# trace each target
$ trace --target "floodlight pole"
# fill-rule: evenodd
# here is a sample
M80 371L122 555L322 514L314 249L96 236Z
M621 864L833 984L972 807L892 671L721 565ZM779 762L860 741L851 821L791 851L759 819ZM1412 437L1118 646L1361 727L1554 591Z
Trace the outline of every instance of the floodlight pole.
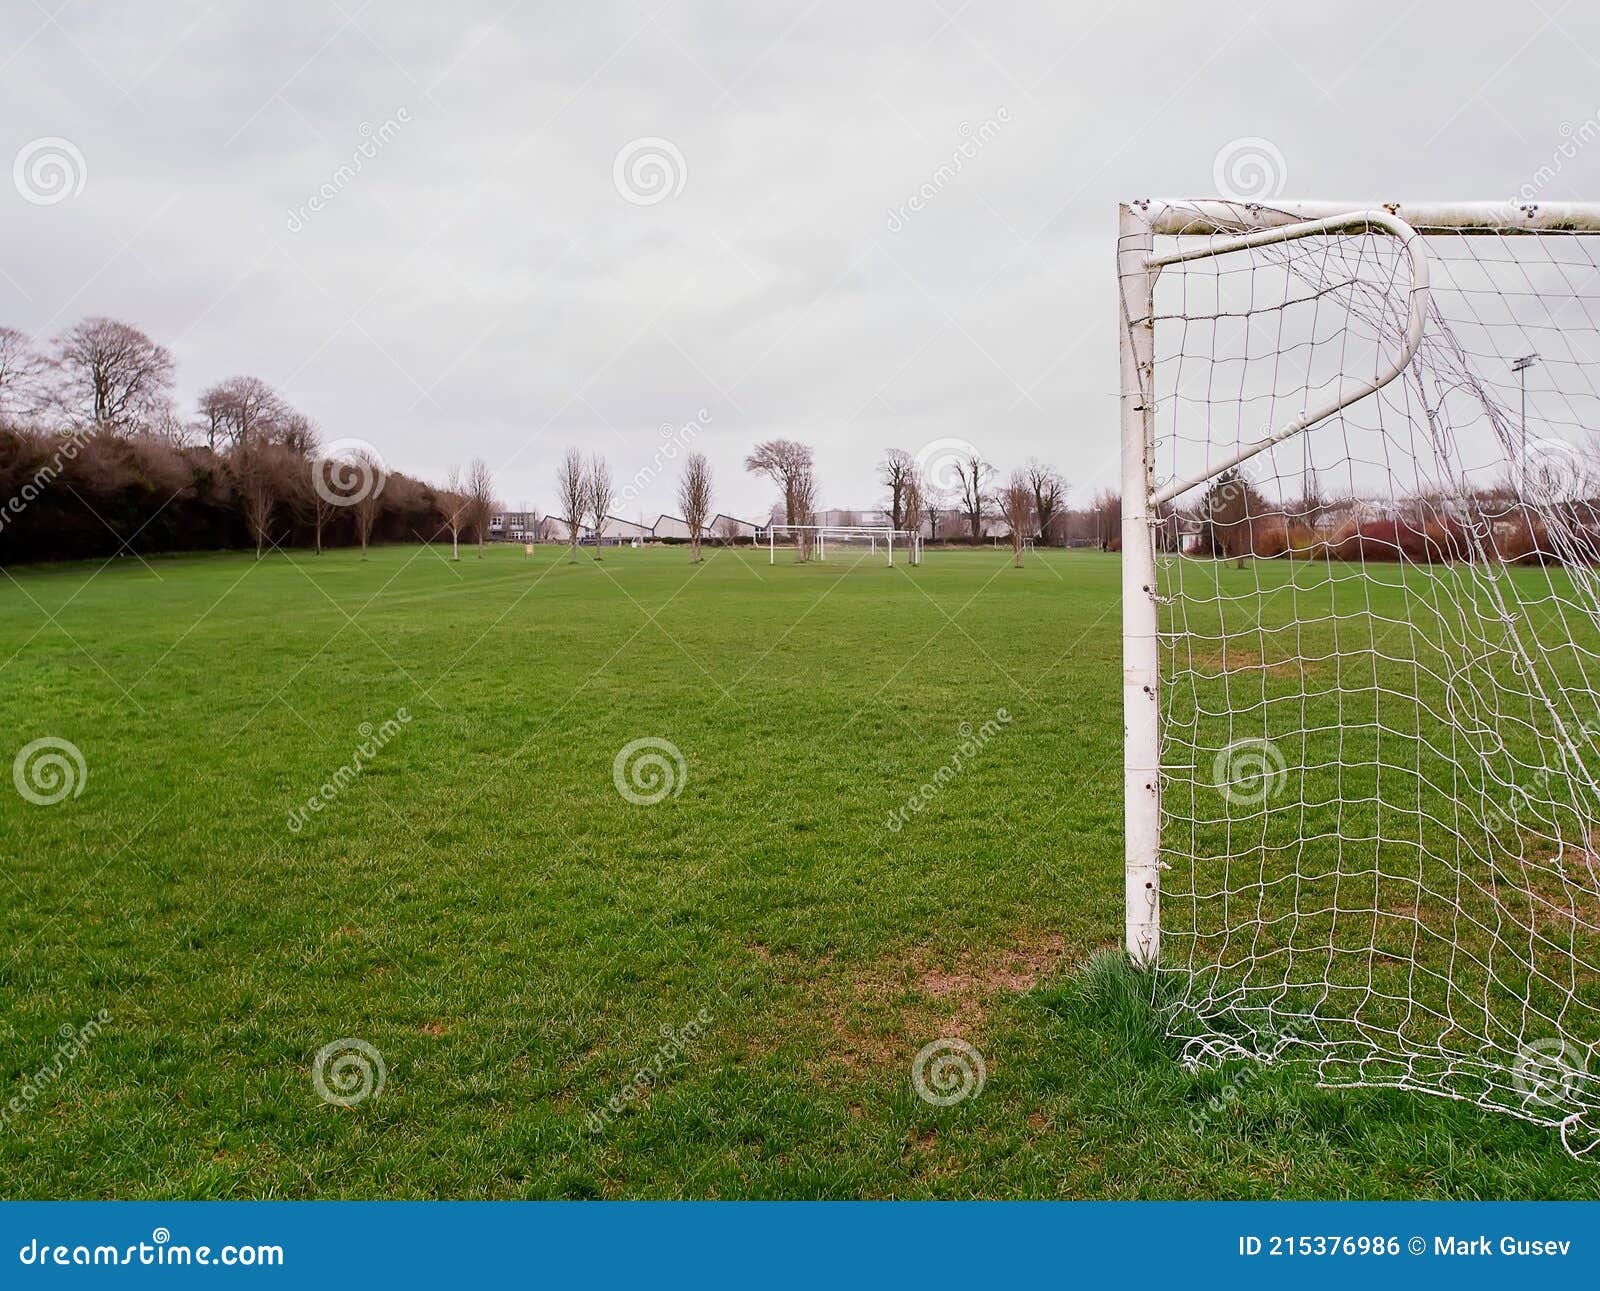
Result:
M1125 839L1125 946L1135 965L1155 964L1159 951L1159 834L1160 824L1158 603L1153 533L1149 521L1154 462L1154 287L1157 270L1146 267L1155 246L1150 226L1126 204L1119 209L1118 268L1120 295L1119 343L1121 403L1122 570Z
M1526 470L1528 446L1527 435L1527 371L1539 360L1539 355L1535 353L1515 359L1511 369L1520 376L1521 386L1521 469Z

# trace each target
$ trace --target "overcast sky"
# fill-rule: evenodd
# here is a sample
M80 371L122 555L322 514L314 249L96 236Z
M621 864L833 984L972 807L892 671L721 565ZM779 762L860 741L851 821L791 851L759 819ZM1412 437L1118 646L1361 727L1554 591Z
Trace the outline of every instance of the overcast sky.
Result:
M367 439L393 467L438 480L451 464L484 455L511 505L551 506L554 461L570 443L604 453L623 481L658 455L662 427L701 421L694 443L712 458L719 510L764 515L773 493L740 467L752 442L783 435L815 446L824 505L866 507L880 500L873 466L886 448L968 439L1004 470L1036 455L1061 467L1078 502L1115 476L1114 220L1120 198L1214 195L1218 153L1267 161L1222 177L1247 196L1397 200L1511 197L1600 111L1600 12L1578 3L1404 4L1233 6L838 2L451 3L8 0L0 45L0 154L14 165L0 192L0 320L44 339L88 313L134 321L176 352L184 409L203 385L243 371L267 379L333 438ZM1541 184L1543 200L1600 199L1600 141ZM629 518L674 510L671 469L627 507Z

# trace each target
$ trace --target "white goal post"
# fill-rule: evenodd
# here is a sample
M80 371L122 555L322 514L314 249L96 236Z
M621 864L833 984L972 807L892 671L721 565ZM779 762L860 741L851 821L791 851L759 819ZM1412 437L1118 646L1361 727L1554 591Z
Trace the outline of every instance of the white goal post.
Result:
M776 563L776 534L781 533L793 538L797 545L814 544L817 560L826 561L828 543L831 539L836 546L865 546L873 556L882 551L889 567L894 567L894 552L898 546L911 565L921 565L922 543L920 534L914 531L886 526L772 524L768 526L769 564Z
M1600 204L1140 201L1120 207L1118 244L1125 745L1125 949L1150 969L1187 1062L1305 1057L1325 1084L1401 1087L1459 1099L1559 1128L1569 1151L1587 1155L1600 1140Z

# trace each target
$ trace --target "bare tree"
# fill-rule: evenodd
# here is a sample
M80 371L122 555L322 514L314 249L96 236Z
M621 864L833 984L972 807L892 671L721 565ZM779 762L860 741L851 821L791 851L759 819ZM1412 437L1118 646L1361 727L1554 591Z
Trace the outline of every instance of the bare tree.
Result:
M595 559L600 559L600 542L613 498L614 487L610 471L605 459L598 454L591 456L586 482L587 508L593 519L596 542Z
M796 518L799 511L798 487L803 480L812 491L811 506L815 503L812 449L807 446L790 440L778 439L759 443L745 461L745 468L749 473L766 475L782 492L786 525L805 523Z
M1240 469L1236 467L1224 471L1215 478L1201 502L1202 527L1200 547L1204 553L1226 558L1236 558L1242 568L1244 559L1255 550L1256 530L1268 508L1266 501Z
M271 429L272 438L291 454L298 457L309 457L315 450L319 441L319 436L312 419L284 405L284 416Z
M1184 515L1172 501L1157 504L1156 509L1155 544L1157 551L1176 553L1181 550Z
M485 537L491 515L495 509L495 489L492 473L484 460L480 457L473 459L469 466L464 489L468 502L469 522L476 532L479 558L483 558Z
M285 465L282 480L285 498L298 518L308 521L313 525L315 555L323 554L323 534L337 510L338 498L334 480L326 471L327 463L317 459L316 450L321 438L314 423L296 412L294 416L295 425L285 444L278 446Z
M1009 527L1014 567L1022 568L1025 543L1033 531L1034 507L1033 489L1028 473L1015 470L997 496L1002 518Z
M308 505L304 491L313 483L304 469L305 456L315 449L317 434L310 420L295 412L264 382L252 377L236 377L213 388L202 399L202 413L211 407L227 430L231 463L240 486L247 522L255 541L257 560L269 540L272 517L281 502L299 511Z
M588 502L588 488L582 455L578 449L569 447L558 466L556 480L558 505L564 508L569 530L569 562L575 561L581 521Z
M1052 523L1065 507L1067 489L1064 482L1054 469L1041 463L1035 458L1030 458L1026 466L1026 480L1033 497L1034 520L1037 531L1036 536L1042 541L1049 542Z
M704 454L696 452L687 456L678 486L677 497L684 520L690 530L691 560L697 563L701 558L702 534L711 515L712 497L712 483L710 467Z
M199 411L207 447L215 452L220 442L225 443L228 437L226 421L225 401L215 386L203 391L199 399Z
M1302 521L1314 532L1320 529L1326 507L1319 475L1316 469L1307 463L1303 471L1303 485L1302 496L1296 508Z
M44 382L49 367L44 358L34 347L29 337L17 329L0 326L0 417L26 415L37 410L44 396Z
M371 481L384 479L384 464L368 449L359 449L355 456L357 487L351 509L361 550L361 559L365 562L376 521L380 513L382 489L372 487ZM327 464L318 461L319 469Z
M901 527L909 531L916 538L920 533L924 518L923 485L915 470L906 482L903 499Z
M955 462L955 468L961 492L961 509L968 523L970 536L976 542L982 538L983 517L990 512L990 500L986 491L987 482L994 474L994 468L982 460L979 454L973 452L966 457Z
M808 465L795 474L792 480L790 497L792 501L791 514L798 517L789 523L804 526L813 524L816 501L816 484L811 469ZM797 559L801 562L809 561L811 554L813 536L807 529L802 528L797 531Z
M379 497L391 480L387 467L373 451L363 448L351 454L329 457L319 450L320 437L314 422L296 415L293 450L279 446L280 452L300 465L293 474L295 487L292 499L299 514L313 525L316 554L324 554L326 532L340 513L350 511L364 560L375 524L383 509ZM427 506L419 497L412 511L422 511ZM414 481L409 487L421 489ZM404 501L398 509L407 510Z
M918 499L921 511L927 522L929 541L937 541L940 522L945 517L941 514L948 507L948 495L930 476L924 475L917 480Z
M271 540L271 522L279 502L287 499L292 486L285 469L288 454L259 435L252 435L234 444L229 459L243 504L245 518L255 546L255 554L258 561Z
M1102 490L1095 498L1091 508L1095 529L1095 540L1102 550L1110 550L1114 539L1120 545L1121 509L1121 496L1110 490Z
M198 427L195 423L186 422L173 405L170 403L154 411L144 433L152 438L161 440L174 448L184 448L196 442Z
M305 491L305 506L314 528L315 553L319 556L323 553L323 537L326 529L336 517L339 510L338 493L334 487L336 478L327 460L314 456L307 461L308 482Z
M219 445L236 444L256 434L266 439L295 438L297 432L288 429L296 415L266 382L251 376L236 376L206 388L199 397L199 411L205 425L209 447L215 450Z
M470 522L472 503L460 467L452 466L444 486L437 494L438 504L441 515L452 536L452 560L459 561L459 541L461 532Z
M168 403L176 373L172 354L137 328L107 317L88 317L56 339L53 366L57 376L59 396L66 411L116 431L138 429L149 421L153 413Z
M899 529L905 527L904 518L908 492L916 487L917 466L914 458L903 449L889 449L880 466L880 482L889 490L889 511L892 528Z

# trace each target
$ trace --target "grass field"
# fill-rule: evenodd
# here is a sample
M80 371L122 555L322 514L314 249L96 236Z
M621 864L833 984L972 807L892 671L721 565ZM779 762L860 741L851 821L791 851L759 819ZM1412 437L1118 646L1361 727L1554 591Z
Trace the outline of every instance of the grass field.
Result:
M0 794L6 947L0 958L0 1103L0 1174L8 1197L1600 1196L1600 1173L1567 1157L1552 1131L1416 1094L1319 1090L1293 1074L1244 1066L1191 1076L1176 1064L1135 977L1091 956L1117 942L1122 919L1118 559L1095 554L1037 553L1017 572L1004 552L931 553L920 570L836 559L803 567L722 551L695 569L682 550L606 551L603 562L505 548L450 564L438 549L385 548L363 563L350 553L123 560L108 568L13 569L0 583L4 756L45 735L71 741L85 759L81 792L51 806ZM940 1037L964 1037L984 1054L987 1084L955 1106L931 1106L911 1089L912 1058ZM341 1038L360 1038L383 1058L383 1092L347 1108L318 1097L313 1059ZM683 758L666 798L641 806L618 792L613 759L642 737L669 740ZM105 1016L92 1038L68 1043L62 1030ZM937 780L965 740L982 746ZM924 808L888 823L927 784Z

